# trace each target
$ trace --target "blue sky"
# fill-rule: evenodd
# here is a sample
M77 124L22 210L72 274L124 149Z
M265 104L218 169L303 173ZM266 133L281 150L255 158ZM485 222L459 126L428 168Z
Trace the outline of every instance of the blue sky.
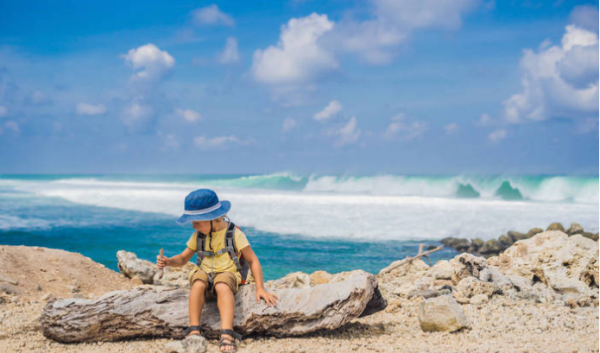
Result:
M598 10L594 3L574 1L392 0L340 1L275 1L177 2L139 1L122 2L34 1L4 1L0 5L0 173L265 173L285 170L299 173L498 174L598 174Z

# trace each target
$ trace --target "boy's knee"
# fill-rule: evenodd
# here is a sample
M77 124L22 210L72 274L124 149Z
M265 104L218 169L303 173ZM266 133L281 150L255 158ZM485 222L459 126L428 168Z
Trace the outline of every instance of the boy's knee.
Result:
M203 292L206 288L207 287L206 283L201 280L198 279L194 281L192 285L192 289L197 289L202 291Z
M223 293L232 292L231 289L228 284L221 282L215 284L215 291L217 291L219 293Z

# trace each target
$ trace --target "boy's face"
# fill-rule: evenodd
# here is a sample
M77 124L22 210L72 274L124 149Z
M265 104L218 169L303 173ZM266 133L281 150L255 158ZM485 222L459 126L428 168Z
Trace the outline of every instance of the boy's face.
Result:
M204 234L208 234L210 232L211 228L211 222L209 221L192 221L193 228L199 232Z

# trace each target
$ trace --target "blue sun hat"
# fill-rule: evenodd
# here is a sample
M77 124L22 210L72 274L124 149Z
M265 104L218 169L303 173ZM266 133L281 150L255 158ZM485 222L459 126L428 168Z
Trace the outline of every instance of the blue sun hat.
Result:
M190 221L208 221L213 220L227 214L231 207L231 203L228 201L219 201L218 197L215 192L209 189L198 189L188 194L185 199L185 203L183 215L177 220L177 223L184 224Z

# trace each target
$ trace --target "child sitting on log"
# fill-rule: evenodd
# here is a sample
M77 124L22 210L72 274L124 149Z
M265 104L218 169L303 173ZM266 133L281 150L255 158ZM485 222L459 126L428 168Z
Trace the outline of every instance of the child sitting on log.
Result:
M179 267L187 264L194 254L198 253L198 264L190 274L189 319L190 325L185 333L189 335L200 335L200 317L206 296L216 296L221 319L221 337L219 347L222 352L234 352L238 350L236 340L242 337L233 331L234 305L235 307L234 295L245 279L240 272L245 272L242 263L247 262L254 278L256 285L256 299L258 303L263 298L268 305L275 305L278 298L273 294L266 291L263 284L262 268L244 233L225 217L231 206L230 201L220 201L214 191L206 189L200 189L190 193L186 198L184 213L176 222L183 224L191 221L195 231L187 242L187 247L181 254L168 258L161 256L157 256L157 265L160 270L167 266Z

